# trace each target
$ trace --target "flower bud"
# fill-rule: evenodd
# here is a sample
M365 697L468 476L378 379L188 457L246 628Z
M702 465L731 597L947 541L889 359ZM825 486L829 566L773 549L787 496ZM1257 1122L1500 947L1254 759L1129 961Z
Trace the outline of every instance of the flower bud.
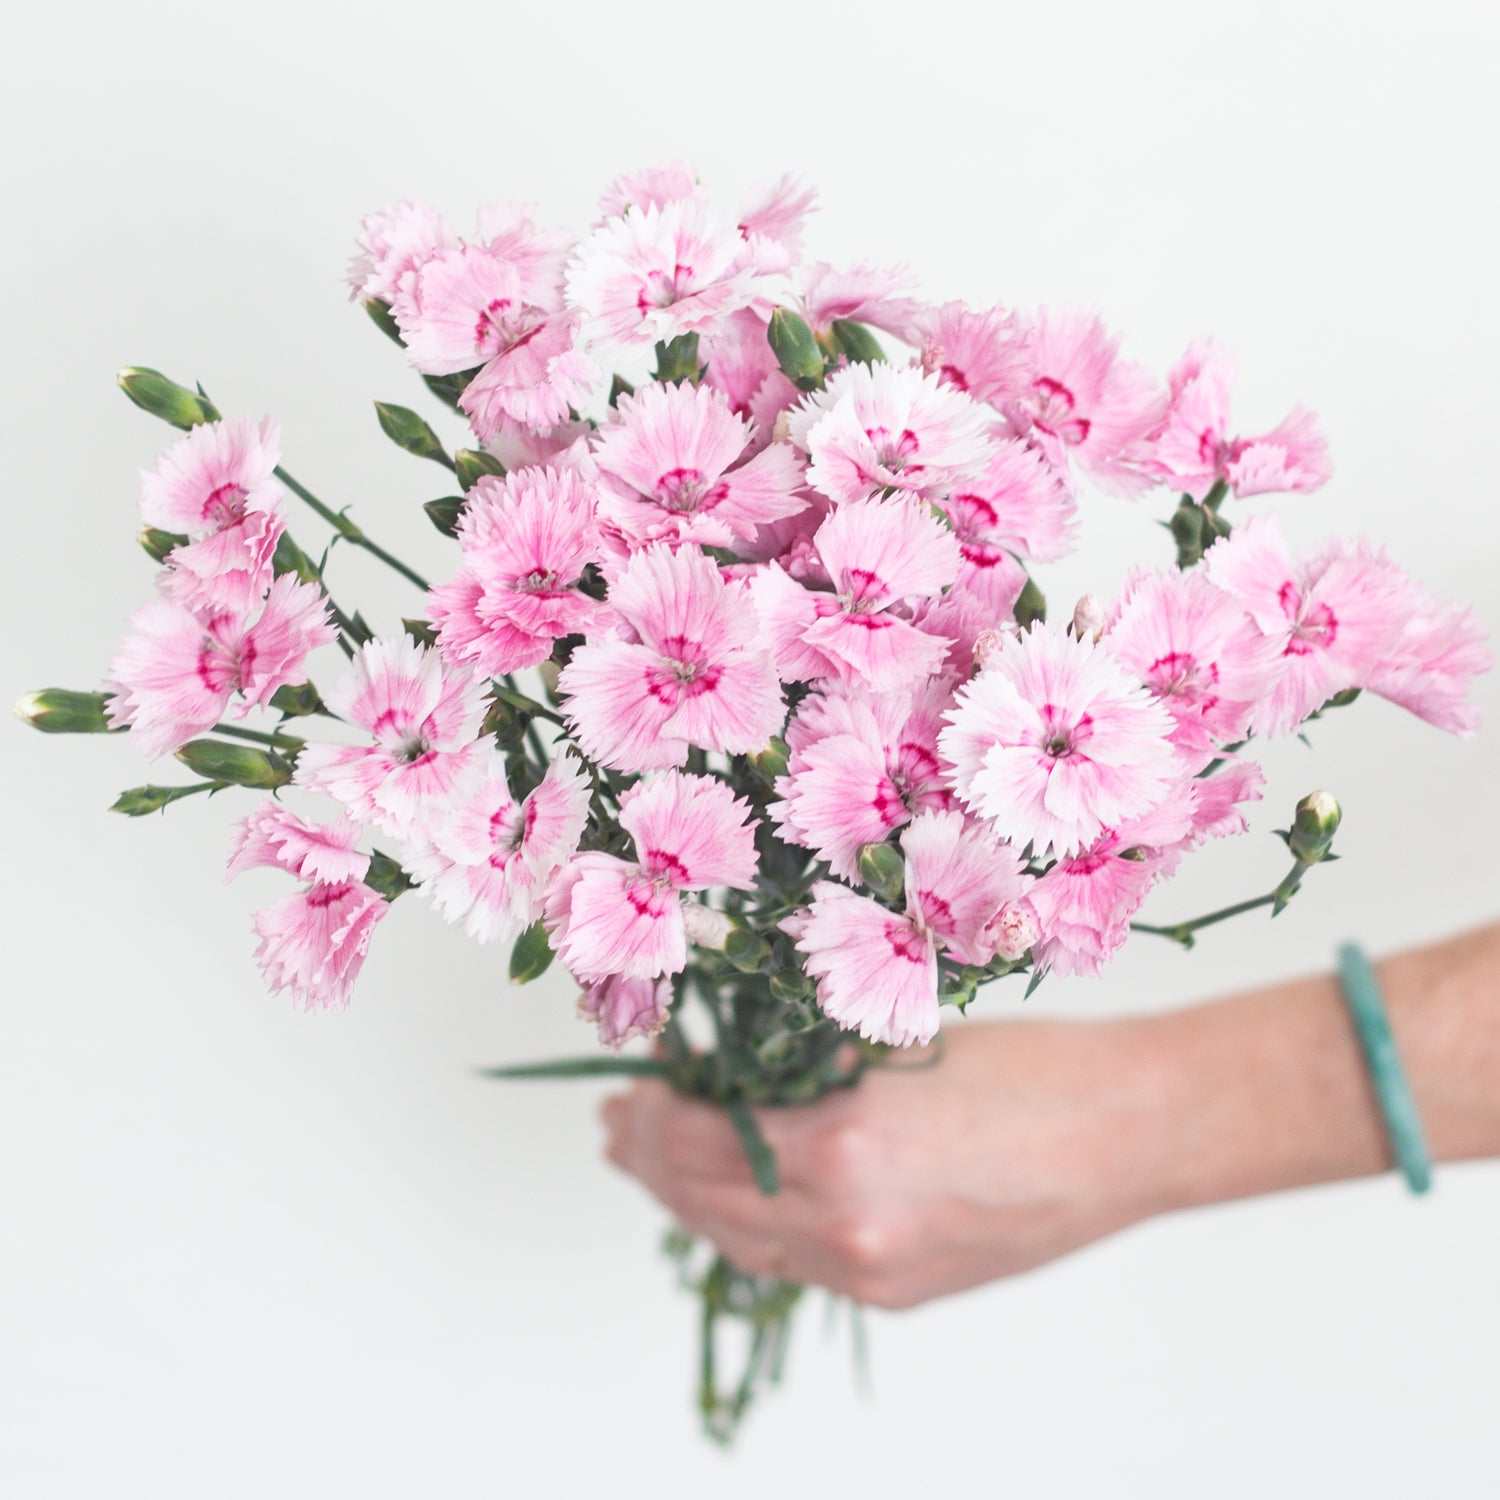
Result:
M807 975L798 969L787 968L778 970L770 976L769 987L772 998L782 1004L793 1005L810 998L811 988Z
M1334 835L1341 821L1342 813L1337 799L1328 791L1318 790L1304 797L1297 805L1292 827L1287 837L1287 844L1298 861L1304 864L1316 863L1328 857Z
M1096 643L1101 638L1108 620L1108 612L1104 601L1096 595L1090 593L1081 597L1076 604L1072 620L1072 633L1078 640L1087 637Z
M143 528L137 535L137 541L145 552L157 563L164 563L167 557L175 548L186 544L189 540L186 535L173 533L149 526Z
M1040 938L1040 928L1034 909L1029 901L1024 899L1005 903L984 928L983 939L994 944L996 956L1009 964L1022 960Z
M433 429L420 415L409 409L390 403L374 402L380 426L387 436L401 448L415 456L446 461L446 451Z
M804 391L816 390L824 384L824 357L807 323L794 313L777 307L772 313L767 332L768 343L782 371L797 389Z
M486 476L504 477L506 470L498 459L485 452L466 448L457 450L454 456L457 476L462 489L467 493L480 478Z
M1027 581L1016 601L1014 608L1014 616L1019 626L1024 630L1036 622L1046 623L1046 602L1043 593L1034 581L1028 577Z
M789 750L785 741L779 737L773 736L764 748L749 753L747 759L753 772L768 784L774 784L777 777L787 774Z
M884 351L870 330L862 324L846 319L834 319L829 330L829 342L852 363L871 363L885 360Z
M184 797L202 792L207 788L211 792L217 789L214 784L197 783L187 786L163 786L147 785L123 791L109 809L130 817L144 816L161 810L171 803Z
M321 580L318 568L287 532L283 531L278 539L272 561L273 571L277 576L293 574L303 583L317 583Z
M770 945L762 938L746 928L736 928L727 934L724 944L725 956L734 967L744 973L755 973L767 968L774 959Z
M685 902L682 908L683 922L687 940L696 946L713 951L723 951L727 939L734 926L733 921L726 913L695 902Z
M857 866L861 882L876 896L888 902L900 899L904 885L904 860L899 850L889 843L871 842L861 846L858 851Z
M524 931L513 945L509 960L509 980L515 984L527 984L548 970L554 956L545 927L539 920Z
M994 663L1003 650L1008 639L1006 634L999 630L987 629L980 632L976 637L974 647L974 666L977 671L982 671Z
M457 534L458 524L466 503L465 497L444 497L424 503L423 508L435 527L446 536L453 537Z
M187 429L200 424L220 420L220 413L199 388L196 393L178 385L156 370L143 367L125 367L118 372L117 380L123 391L138 407L178 428Z
M211 739L188 741L175 752L176 758L206 780L261 789L272 789L288 784L292 778L292 767L288 760L273 751Z
M315 685L310 682L297 685L285 684L272 695L269 706L286 716L293 717L307 716L324 710L324 706Z
M397 861L377 850L372 853L363 882L388 902L392 902L412 886L413 881Z
M700 378L701 369L699 361L699 335L695 332L680 335L667 342L658 341L655 348L657 363L655 378L662 383L695 382Z
M14 713L32 727L47 733L103 733L114 732L105 715L106 694L81 692L57 688L48 688L27 693L14 703Z

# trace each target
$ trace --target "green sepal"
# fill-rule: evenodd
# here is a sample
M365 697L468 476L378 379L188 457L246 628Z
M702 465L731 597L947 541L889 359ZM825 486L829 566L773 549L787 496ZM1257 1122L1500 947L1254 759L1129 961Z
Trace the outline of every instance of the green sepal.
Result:
M612 377L608 398L608 404L611 409L617 408L619 399L623 396L633 395L635 387L616 372Z
M439 531L450 538L456 536L460 519L467 501L462 495L435 499L424 503L423 508L428 517Z
M681 335L667 342L658 342L655 347L657 363L654 378L663 383L675 383L688 380L696 385L702 373L699 361L699 335L694 332Z
M512 983L524 985L543 975L551 965L554 955L548 934L542 922L538 921L526 929L513 945L509 960L509 978Z
M14 703L13 712L24 722L45 733L88 734L122 732L110 726L105 713L105 705L109 695L101 692L86 692L57 688L46 688L27 693Z
M412 887L413 881L396 860L378 850L372 853L369 866L363 883L391 903Z
M875 336L865 325L846 319L835 319L830 326L829 342L852 363L870 364L885 360L885 353Z
M824 386L825 360L811 329L800 316L781 308L772 311L767 331L768 343L782 371L798 390L809 392Z
M207 791L211 794L221 788L221 783L198 783L186 786L161 786L147 785L126 790L120 794L109 810L131 817L137 817L160 811L170 804L183 798Z
M1016 601L1014 608L1014 616L1021 629L1026 630L1035 622L1045 623L1047 609L1045 596L1034 580L1029 577Z
M857 867L861 883L880 899L890 902L899 901L903 891L905 869L903 856L893 845L883 842L871 842L860 846L857 856Z
M398 324L392 314L390 304L380 299L372 298L362 302L363 309L378 329L396 344L405 346Z
M487 476L504 477L506 471L502 463L491 454L478 450L464 448L456 451L454 458L455 471L461 487L467 495L480 478Z
M421 645L431 649L436 648L438 644L438 637L431 624L423 619L403 617L401 622L406 635Z
M319 568L291 537L290 533L283 531L278 540L272 561L273 571L277 576L292 574L305 583L319 583L322 577Z
M301 717L321 712L325 708L315 685L309 682L297 685L285 684L274 693L269 705L287 717Z
M725 937L724 956L733 967L743 973L756 973L768 968L774 961L774 954L769 944L754 932L744 928L735 928Z
M157 563L164 563L168 555L177 547L185 545L190 541L186 535L173 533L160 529L148 526L142 528L137 535L137 541L144 551Z

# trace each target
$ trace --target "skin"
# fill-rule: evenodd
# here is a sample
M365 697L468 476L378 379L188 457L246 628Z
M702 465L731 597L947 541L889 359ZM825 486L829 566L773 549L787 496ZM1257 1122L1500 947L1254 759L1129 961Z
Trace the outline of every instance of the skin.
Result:
M898 1310L1030 1269L1150 1217L1196 1206L1390 1171L1393 1163L1377 1104L1335 976L1324 975L1258 989L1170 1013L1100 1021L1006 1021L950 1026L938 1051L914 1049L866 1075L858 1086L810 1105L760 1110L757 1119L780 1164L784 1186L774 1198L757 1192L733 1129L721 1112L646 1080L604 1101L609 1160L637 1177L687 1228L712 1241L742 1269L824 1286L869 1305ZM1440 1162L1500 1155L1500 923L1384 960L1376 969L1433 1159Z

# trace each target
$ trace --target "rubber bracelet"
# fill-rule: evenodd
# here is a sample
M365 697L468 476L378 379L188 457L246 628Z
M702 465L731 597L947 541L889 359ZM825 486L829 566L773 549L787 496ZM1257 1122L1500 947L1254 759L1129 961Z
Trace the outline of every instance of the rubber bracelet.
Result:
M1397 1165L1412 1193L1426 1193L1431 1185L1431 1162L1416 1105L1403 1069L1374 970L1360 946L1345 943L1338 951L1338 964L1343 993L1352 1018Z

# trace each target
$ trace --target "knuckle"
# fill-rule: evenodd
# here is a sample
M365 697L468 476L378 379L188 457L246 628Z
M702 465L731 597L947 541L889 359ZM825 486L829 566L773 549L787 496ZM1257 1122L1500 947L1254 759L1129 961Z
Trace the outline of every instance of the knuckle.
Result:
M890 1254L891 1238L887 1226L868 1212L855 1212L838 1216L830 1220L823 1231L824 1248L840 1263L853 1269L857 1274L875 1271L884 1264Z
M873 1156L873 1140L865 1126L851 1121L839 1121L822 1131L810 1145L811 1166L818 1174L836 1182L853 1182L864 1179Z

